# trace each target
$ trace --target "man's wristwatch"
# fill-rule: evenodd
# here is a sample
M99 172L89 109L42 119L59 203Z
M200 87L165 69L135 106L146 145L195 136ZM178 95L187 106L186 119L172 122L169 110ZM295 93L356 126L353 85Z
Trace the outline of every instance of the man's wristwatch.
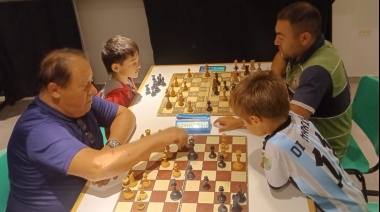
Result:
M105 144L111 147L112 148L122 145L116 140L110 140Z

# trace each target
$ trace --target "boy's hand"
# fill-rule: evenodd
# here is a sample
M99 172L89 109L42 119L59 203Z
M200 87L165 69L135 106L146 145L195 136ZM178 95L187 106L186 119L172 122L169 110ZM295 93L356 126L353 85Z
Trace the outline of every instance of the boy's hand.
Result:
M219 125L219 132L227 131L239 128L245 125L242 119L233 117L234 116L224 116L226 117L221 117L215 120L213 124L215 125Z

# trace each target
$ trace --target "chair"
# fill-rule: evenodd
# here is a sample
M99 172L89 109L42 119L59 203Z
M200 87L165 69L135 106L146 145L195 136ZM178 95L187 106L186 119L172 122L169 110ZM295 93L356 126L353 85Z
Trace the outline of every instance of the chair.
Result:
M353 120L365 134L371 143L378 158L379 155L379 79L371 76L363 76L360 80L358 86L352 105L352 118ZM366 155L367 153L359 147L358 142L351 135L347 152L341 162L344 169L350 174L355 174L362 185L362 191L367 201L368 201L367 196L372 195L378 196L379 195L378 191L367 190L364 175L372 173L379 169L379 160L377 159L377 164L371 167Z
M107 141L105 130L105 128L104 127L100 127L100 130L102 134L103 140L103 144L106 145Z
M7 155L7 153L6 149L1 149L3 150L0 150L0 191L0 210L1 212L5 211L8 199L9 194L10 186L8 175Z

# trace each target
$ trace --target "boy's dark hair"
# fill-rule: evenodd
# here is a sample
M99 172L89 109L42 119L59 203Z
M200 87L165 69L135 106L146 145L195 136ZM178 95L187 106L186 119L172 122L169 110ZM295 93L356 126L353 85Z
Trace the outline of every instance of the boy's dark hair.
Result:
M103 49L101 52L101 57L108 74L112 74L112 64L115 63L122 65L122 64L128 57L132 57L136 54L134 53L139 53L139 49L135 41L129 38L118 35L116 35L108 39L104 45Z
M71 76L69 61L72 57L79 57L86 58L84 54L81 50L68 48L53 50L45 56L41 62L39 71L37 79L37 90L41 91L46 88L50 82L55 82L59 87L65 88L69 85Z
M296 2L289 5L284 8L279 12L277 16L277 20L288 20L293 28L294 33L297 37L301 33L305 32L309 32L314 38L318 38L321 33L321 21L322 23L321 15L318 9L308 2L304 2L300 1L301 2Z
M274 72L269 70L267 71L258 71L251 73L245 78L239 82L239 83L231 92L229 103L230 106L237 116L238 116L250 123L249 116L256 116L270 119L287 116L289 113L290 108L286 84L283 79Z

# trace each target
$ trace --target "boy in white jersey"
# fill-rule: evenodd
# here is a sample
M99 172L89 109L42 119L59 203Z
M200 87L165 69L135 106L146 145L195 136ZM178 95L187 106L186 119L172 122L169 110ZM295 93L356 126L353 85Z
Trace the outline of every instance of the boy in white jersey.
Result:
M367 211L366 204L363 194L354 184L350 179L347 173L341 167L338 159L327 142L321 135L311 122L292 112L289 112L289 102L286 85L282 79L272 71L259 71L251 74L240 82L231 93L229 103L231 108L243 121L248 130L253 134L259 136L267 135L264 142L263 149L263 159L262 164L269 186L274 189L282 187L291 182L303 193L314 201L317 207L323 211Z

